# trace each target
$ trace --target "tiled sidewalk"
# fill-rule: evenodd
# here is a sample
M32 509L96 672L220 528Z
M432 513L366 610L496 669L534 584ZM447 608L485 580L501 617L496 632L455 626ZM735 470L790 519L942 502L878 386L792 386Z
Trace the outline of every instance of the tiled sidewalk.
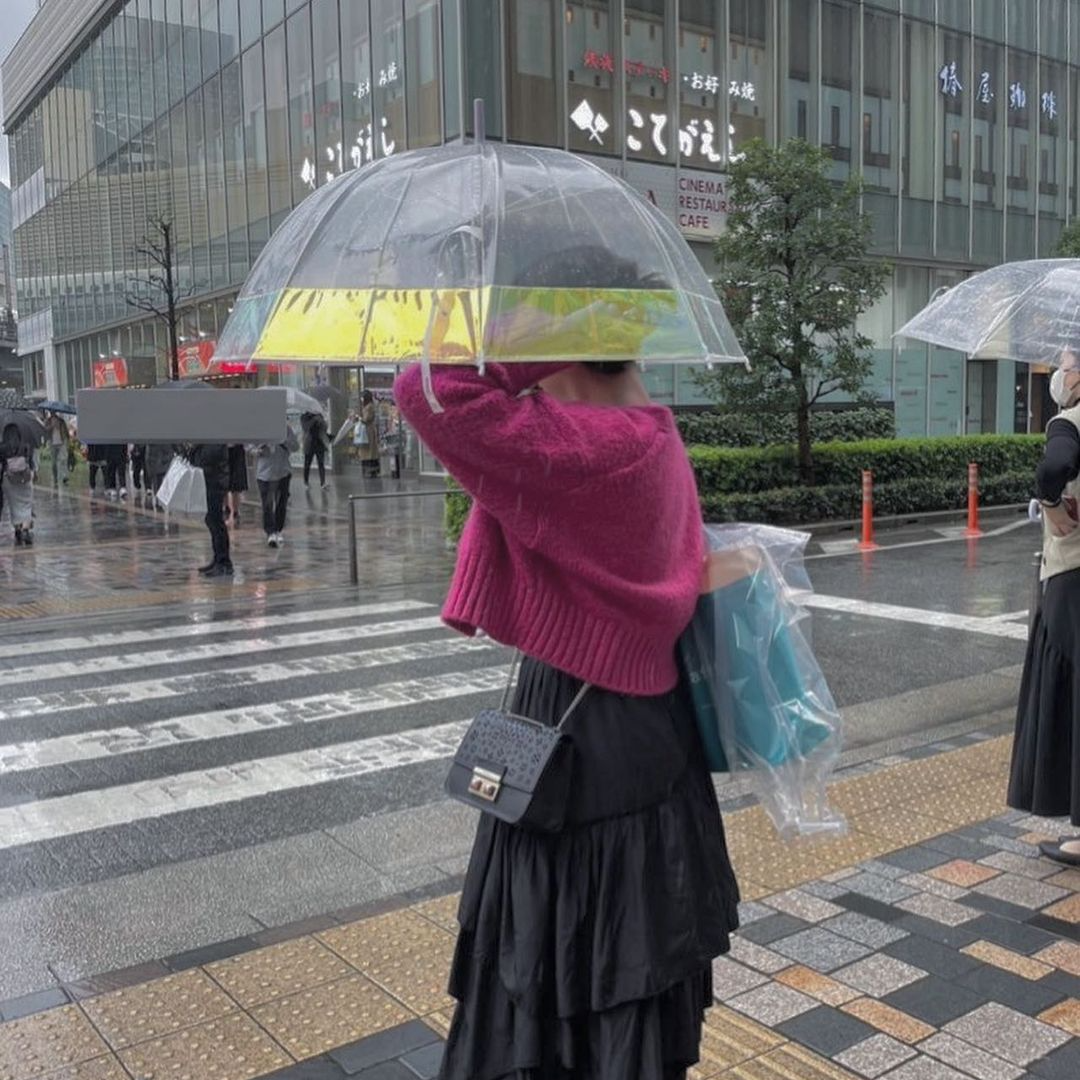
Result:
M848 815L852 832L840 840L783 844L756 807L727 813L730 847L745 891L742 927L731 954L716 963L718 1003L710 1013L695 1080L1013 1080L1025 1076L1062 1080L1080 1078L1080 873L1037 858L1037 840L1066 830L1060 824L1005 810L1003 803L1009 739L967 736L848 770L832 787L832 801ZM456 896L445 896L379 915L344 913L87 982L0 1007L0 1080L245 1080L271 1076L281 1080L413 1080L435 1076L452 1004L443 989L454 940Z

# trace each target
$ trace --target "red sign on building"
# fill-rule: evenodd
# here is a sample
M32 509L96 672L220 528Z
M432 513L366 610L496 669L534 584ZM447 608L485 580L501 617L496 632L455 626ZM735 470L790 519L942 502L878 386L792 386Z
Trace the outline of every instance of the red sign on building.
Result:
M199 377L209 371L217 341L210 339L204 339L197 342L186 344L179 347L178 352L178 364L180 376L184 378Z
M95 389L121 387L128 385L128 372L127 363L124 358L116 357L109 359L94 361L92 365L93 384Z

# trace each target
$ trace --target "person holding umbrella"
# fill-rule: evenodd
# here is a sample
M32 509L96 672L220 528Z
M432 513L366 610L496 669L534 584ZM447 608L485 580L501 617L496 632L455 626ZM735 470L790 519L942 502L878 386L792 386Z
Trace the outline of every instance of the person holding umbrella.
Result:
M376 405L373 393L366 388L361 394L361 408L353 430L353 439L358 458L361 462L363 476L370 478L378 477L380 470L380 453Z
M35 448L41 439L34 430L12 419L0 428L0 511L6 504L13 528L15 546L33 546L33 489L36 469Z
M1077 499L1080 495L1080 351L1066 349L1050 383L1051 396L1062 409L1048 424L1045 451L1035 479L1043 516L1044 538L1040 572L1042 596L1029 636L1019 696L1007 802L1012 807L1047 817L1069 817L1073 825L1080 825L1080 645L1080 530L1077 519ZM1044 855L1066 865L1080 866L1080 837L1064 837L1039 845Z
M474 501L442 618L468 636L481 631L524 656L510 713L562 731L570 747L542 776L563 794L543 803L544 817L526 828L482 812L459 911L460 930L449 990L458 1002L440 1075L446 1080L488 1077L679 1080L697 1059L704 1012L712 1003L711 960L729 949L739 894L687 687L680 684L675 645L695 610L704 559L703 525L694 478L671 412L651 403L637 365L567 363L431 367L430 387L441 411L434 409L419 364L405 371L394 387L400 411ZM520 284L562 286L580 280L626 288L647 288L636 267L599 248L568 250L530 267Z
M305 488L309 485L310 470L313 460L317 462L320 486L324 491L328 486L326 476L325 461L328 442L328 433L325 418L321 412L304 412L301 417L301 424L304 435L304 452L303 477Z
M262 505L263 525L268 547L280 548L284 542L283 532L285 525L291 478L291 454L299 450L299 443L290 425L287 429L286 441L276 445L262 444L255 447L256 459L256 478Z
M199 572L208 577L232 576L234 571L230 550L230 539L224 516L224 501L230 478L228 446L222 444L204 444L194 447L187 456L191 463L202 470L204 476L207 511L204 520L210 534L212 545L212 557L210 562L199 568Z
M61 480L64 485L68 485L68 445L70 436L67 424L58 412L49 412L46 424L51 451L53 486L58 489L61 485Z

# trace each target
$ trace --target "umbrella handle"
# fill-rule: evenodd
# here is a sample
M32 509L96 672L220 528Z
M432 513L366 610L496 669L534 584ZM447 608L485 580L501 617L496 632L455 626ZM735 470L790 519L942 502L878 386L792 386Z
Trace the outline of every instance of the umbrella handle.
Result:
M421 360L422 388L426 399L434 414L441 414L445 411L435 394L431 374L430 348L435 322L439 309L437 298L433 297L429 318L424 337Z

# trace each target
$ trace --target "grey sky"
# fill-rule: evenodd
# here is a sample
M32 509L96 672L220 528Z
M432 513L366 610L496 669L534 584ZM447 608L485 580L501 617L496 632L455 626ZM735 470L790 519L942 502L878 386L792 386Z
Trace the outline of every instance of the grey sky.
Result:
M37 0L2 0L3 16L0 20L0 58L6 57L37 11ZM0 137L0 180L9 184L9 171L8 140L4 137Z

